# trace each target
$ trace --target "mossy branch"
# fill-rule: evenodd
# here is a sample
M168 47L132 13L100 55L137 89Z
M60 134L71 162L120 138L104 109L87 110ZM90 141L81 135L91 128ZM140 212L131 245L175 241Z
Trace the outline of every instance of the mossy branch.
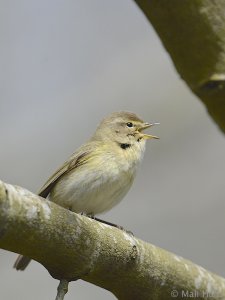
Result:
M69 211L34 194L23 188L0 182L0 247L7 250L23 254L41 263L53 277L63 282L81 279L92 283L110 291L119 299L147 299L171 299L171 293L177 293L181 299L183 293L198 293L198 299L208 299L209 295L211 300L225 299L225 279L211 273L187 260L138 239L123 231ZM58 294L66 294L66 288L60 288Z
M200 98L207 108L209 113L225 133L225 36L225 0L175 0L171 1L165 0L135 0L155 29L169 54L179 74L186 82L193 92Z

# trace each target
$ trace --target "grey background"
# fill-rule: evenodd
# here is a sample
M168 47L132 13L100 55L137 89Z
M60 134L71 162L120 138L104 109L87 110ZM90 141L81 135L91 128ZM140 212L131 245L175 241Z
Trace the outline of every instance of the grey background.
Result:
M225 220L224 216L225 208L224 198L225 142L223 135L209 117L205 109L198 99L192 94L176 72L168 56L155 33L141 12L131 0L93 0L62 1L56 0L34 1L22 0L18 1L0 0L0 35L1 39L0 58L0 130L1 142L0 153L1 179L7 182L23 186L35 192L65 159L92 134L100 119L112 111L125 110L136 112L147 121L158 121L162 124L150 131L160 136L160 141L149 141L144 161L135 184L122 203L101 217L119 224L132 231L136 236L191 260L216 273L225 276L225 240L224 236ZM0 263L0 280L1 299L54 299L58 282L50 277L46 270L34 261L25 272L16 272L11 267L17 255L1 250ZM70 284L69 292L65 299L116 299L109 292L82 281Z

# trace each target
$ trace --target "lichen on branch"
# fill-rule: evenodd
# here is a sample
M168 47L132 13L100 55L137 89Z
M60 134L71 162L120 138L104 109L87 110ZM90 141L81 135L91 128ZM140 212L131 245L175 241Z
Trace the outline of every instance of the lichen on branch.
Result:
M225 299L225 279L213 274L185 259L136 238L126 232L69 211L34 194L21 187L0 182L0 248L25 255L41 263L55 279L70 281L81 279L92 283L110 291L119 299L150 299L171 299L171 293L175 290L180 295L185 291L189 293L196 291L201 295L200 299L207 299L203 294L210 293L212 300Z

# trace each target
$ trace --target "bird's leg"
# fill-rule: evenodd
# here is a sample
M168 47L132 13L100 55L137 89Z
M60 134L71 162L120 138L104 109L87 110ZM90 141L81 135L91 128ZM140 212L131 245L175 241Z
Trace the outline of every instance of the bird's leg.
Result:
M90 214L87 216L97 221L110 226L114 227L126 232L127 233L133 236L133 233L131 231L124 229L125 228L121 226L107 221L97 218L93 215Z
M102 223L116 228L126 232L127 233L133 236L134 234L129 230L123 229L125 228L121 226L107 221L100 219L95 217L94 214L88 213L88 214L84 212L81 212L80 214L90 218L97 221Z
M110 226L115 227L121 230L123 230L125 229L121 226L107 221L97 218L94 216L88 216L91 218L97 221Z

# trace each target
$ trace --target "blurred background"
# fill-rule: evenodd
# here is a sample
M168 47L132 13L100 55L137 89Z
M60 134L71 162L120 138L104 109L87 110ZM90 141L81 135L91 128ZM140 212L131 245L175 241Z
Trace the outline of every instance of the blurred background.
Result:
M27 1L0 0L0 34L1 38L0 61L0 134L1 138L0 155L1 180L22 186L35 193L45 181L64 161L72 152L90 137L101 118L113 111L128 110L137 113L145 120L151 122L161 122L160 126L151 129L151 133L161 136L159 141L152 140L148 144L147 151L136 182L126 198L116 207L100 217L129 229L138 237L186 258L220 275L225 276L225 221L224 182L225 162L224 158L225 142L224 136L209 117L203 105L190 91L177 73L154 31L137 6L130 0L85 0L67 1L53 0ZM1 298L5 300L16 299L54 299L58 282L50 277L47 271L38 263L32 262L25 272L17 272L11 268L17 255L1 250L0 255ZM107 291L80 280L71 284L66 299L116 299L113 295Z

